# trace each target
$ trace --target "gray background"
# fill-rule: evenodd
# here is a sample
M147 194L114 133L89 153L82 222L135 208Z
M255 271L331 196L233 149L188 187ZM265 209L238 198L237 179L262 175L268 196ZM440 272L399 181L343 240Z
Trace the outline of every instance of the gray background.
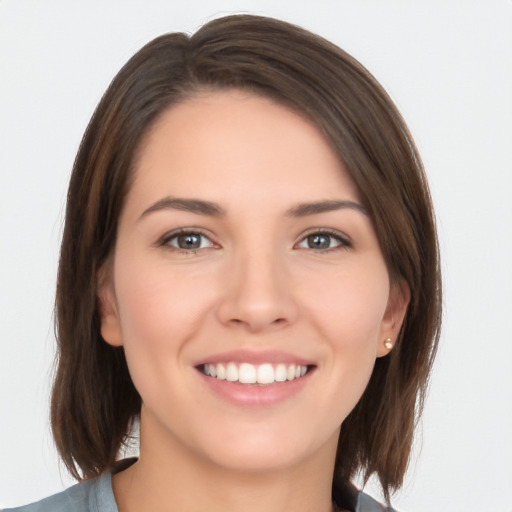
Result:
M390 92L413 132L427 169L438 214L444 274L446 309L440 352L405 487L393 502L398 509L411 512L512 511L512 200L512 4L511 0L453 1L275 1L90 1L86 2L2 0L0 8L0 506L23 504L55 492L72 483L56 457L48 427L48 396L54 347L52 308L58 248L68 176L82 133L105 87L124 62L145 43L161 33L178 30L193 31L209 18L235 11L245 11L279 17L311 29L340 45L367 66ZM377 496L379 492L370 484L367 490Z

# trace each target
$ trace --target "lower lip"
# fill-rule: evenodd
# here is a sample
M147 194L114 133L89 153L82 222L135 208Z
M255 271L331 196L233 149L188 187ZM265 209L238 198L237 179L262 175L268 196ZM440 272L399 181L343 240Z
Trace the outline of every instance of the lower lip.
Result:
M204 383L215 393L225 400L236 406L243 407L261 407L275 405L287 401L300 392L308 382L313 371L309 371L302 377L290 381L278 382L269 385L247 384L241 384L238 382L232 382L207 376L198 370L199 377L202 377Z

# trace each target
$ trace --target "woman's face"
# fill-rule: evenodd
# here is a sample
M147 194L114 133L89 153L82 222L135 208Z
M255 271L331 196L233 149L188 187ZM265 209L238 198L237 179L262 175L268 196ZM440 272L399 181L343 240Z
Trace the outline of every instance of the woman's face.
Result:
M141 450L151 445L160 450L173 446L204 461L235 470L257 470L288 467L315 456L332 460L341 423L356 404L365 389L377 357L385 355L384 339L396 338L407 303L391 283L371 221L361 203L357 188L319 130L301 117L273 101L237 90L199 95L166 111L150 132L140 150L133 183L120 218L117 242L111 265L100 282L103 338L112 345L123 345L132 379L143 400Z

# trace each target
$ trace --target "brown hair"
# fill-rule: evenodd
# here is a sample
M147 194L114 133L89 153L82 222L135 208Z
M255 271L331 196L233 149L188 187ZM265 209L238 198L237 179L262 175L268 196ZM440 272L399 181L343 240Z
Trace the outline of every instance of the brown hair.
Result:
M133 421L140 412L141 400L130 379L123 349L110 346L101 338L97 294L97 273L114 249L118 220L132 176L137 147L158 116L166 109L202 90L241 88L266 96L305 115L321 129L359 188L364 203L371 216L391 278L406 280L412 297L400 335L390 355L378 359L364 395L341 426L333 487L333 496L360 470L366 478L376 472L386 496L401 485L409 457L415 424L420 415L439 336L441 309L441 286L437 240L431 201L421 161L405 123L384 90L363 66L335 45L298 27L273 19L239 14L211 21L190 37L181 33L166 34L150 42L131 58L114 79L94 113L81 144L70 181L57 284L56 325L58 344L58 366L52 396L51 423L57 447L68 469L78 479L94 476L112 467Z

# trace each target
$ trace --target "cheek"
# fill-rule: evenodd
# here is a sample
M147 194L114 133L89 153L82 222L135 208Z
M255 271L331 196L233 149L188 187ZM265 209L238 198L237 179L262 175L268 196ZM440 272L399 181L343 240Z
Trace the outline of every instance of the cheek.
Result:
M378 344L382 342L380 335L382 322L385 314L389 292L389 281L387 271L383 265L347 268L344 272L323 281L323 286L310 286L310 314L315 326L326 346L327 354L324 368L332 385L329 389L331 394L322 397L326 404L336 404L336 416L340 422L346 417L359 400L365 389L372 373L377 355Z
M326 336L336 348L353 351L364 351L365 347L371 348L376 347L389 296L389 281L387 271L383 265L350 267L330 278L323 280L323 286L318 286L310 290L311 302L318 327L324 331Z
M208 299L205 292L203 279L188 275L186 280L180 277L182 273L170 270L165 264L142 265L134 259L124 256L115 270L116 291L123 343L132 379L143 396L140 387L158 383L158 374L155 370L160 367L172 377L174 370L178 370L182 361L180 355L188 340L194 337L207 308Z
M195 322L206 298L205 293L209 289L205 285L204 275L195 274L179 268L172 267L161 261L140 262L137 258L131 258L121 255L115 273L116 294L118 298L121 318L125 336L127 341L132 337L132 333L138 333L139 342L150 341L156 335L160 336L166 331L177 334L181 329L188 330ZM165 342L172 341L167 336Z

